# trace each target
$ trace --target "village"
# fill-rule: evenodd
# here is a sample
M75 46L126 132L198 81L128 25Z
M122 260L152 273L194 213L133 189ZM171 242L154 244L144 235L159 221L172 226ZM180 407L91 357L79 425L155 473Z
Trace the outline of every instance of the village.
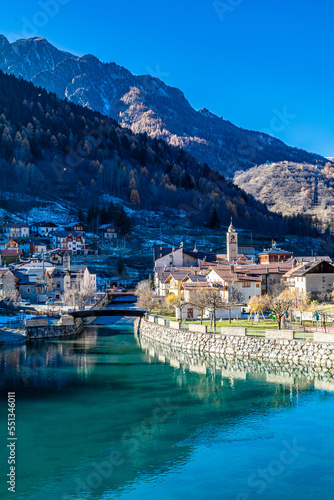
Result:
M146 270L151 279L137 285L138 304L149 312L170 316L182 321L208 320L215 325L217 320L227 320L231 323L253 313L254 321L258 322L265 315L283 326L287 311L293 309L300 318L314 319L315 310L310 314L311 304L319 304L318 308L330 301L334 277L334 267L329 256L295 256L289 251L280 248L273 242L270 248L258 252L251 244L239 245L239 233L232 221L226 232L226 250L198 249L196 243L189 249L181 242L179 246L166 246L158 240L153 245L153 266ZM115 224L102 224L93 235L80 221L62 225L43 221L31 224L7 222L3 224L0 245L1 264L0 271L0 298L3 314L9 309L35 314L64 313L70 310L90 308L103 296L110 287L117 291L119 283L100 280L97 272L92 272L88 257L98 254L99 242L116 243L120 231ZM277 309L268 303L268 297L285 297L284 304ZM81 256L80 265L75 261ZM145 283L149 290L145 292Z
M41 222L30 225L22 223L8 223L3 224L0 245L1 266L0 271L0 299L2 303L20 307L38 305L45 305L50 307L54 305L83 308L90 301L94 301L97 293L97 277L86 264L71 263L71 258L78 256L86 257L97 253L97 241L116 241L118 234L118 228L113 224L105 224L98 228L98 234L88 234L84 223L78 222L60 226L52 222Z
M210 325L215 324L217 319L239 321L246 313L257 322L266 312L267 317L277 322L279 328L283 327L289 313L294 312L294 319L320 320L319 311L332 300L332 290L334 279L334 267L329 256L295 256L290 252L277 247L274 241L271 248L258 252L251 246L242 246L238 244L238 232L231 222L226 235L226 254L221 254L211 250L207 251L197 250L196 246L190 251L181 244L180 248L154 247L154 291L155 297L151 304L150 308L165 315L175 315L176 320L187 321L210 319ZM158 306L156 296L161 299Z

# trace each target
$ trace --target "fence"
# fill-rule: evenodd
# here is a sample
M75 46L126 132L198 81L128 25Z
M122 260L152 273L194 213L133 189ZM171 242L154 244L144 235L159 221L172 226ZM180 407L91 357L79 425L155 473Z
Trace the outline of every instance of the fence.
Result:
M169 318L157 315L147 315L146 318L149 322L155 323L162 326L167 326L173 329L190 331L196 333L205 333L229 335L238 336L257 337L272 339L290 340L294 339L303 340L314 340L326 342L334 342L334 327L312 327L310 326L306 327L298 325L287 325L285 329L281 330L275 329L258 329L250 327L248 328L239 328L234 326L228 327L223 327L219 326L215 328L213 326L201 325L199 323L193 324L189 322L181 321L174 321Z

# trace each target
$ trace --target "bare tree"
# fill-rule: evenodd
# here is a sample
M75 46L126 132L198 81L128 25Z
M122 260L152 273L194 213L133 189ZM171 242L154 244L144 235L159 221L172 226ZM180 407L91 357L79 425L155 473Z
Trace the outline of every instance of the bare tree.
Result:
M155 302L155 296L153 291L151 288L150 282L147 280L145 280L138 283L135 292L136 296L138 297L137 304L139 308L144 309L148 312L151 312L154 306Z
M90 283L85 280L83 273L77 275L75 282L71 284L70 288L67 289L64 293L64 302L70 303L73 307L77 306L81 310L85 308L85 302L94 294L94 290Z
M205 292L207 288L200 290L195 290L191 295L190 302L197 310L200 316L200 321L202 325L203 320L203 316L206 308L207 303L206 302L206 297Z
M19 304L22 299L20 293L17 289L14 289L10 294L5 300L7 300L9 304L11 304L16 308Z
M221 294L221 290L218 288L213 287L208 289L204 292L205 300L205 308L209 310L211 314L213 325L215 329L216 326L216 315L217 309L222 309L226 306L222 299Z
M229 323L231 323L231 314L232 310L236 308L239 305L244 302L244 294L239 290L235 284L229 284L227 287L227 298L223 301L224 305L224 309L228 311L229 319Z
M299 290L294 290L292 293L293 300L293 304L292 307L299 311L300 315L301 326L303 324L302 315L303 312L309 309L310 305L310 299L308 294Z
M287 288L285 290L279 293L275 293L268 295L263 296L263 300L266 308L267 309L272 312L278 324L278 328L281 329L283 325L284 321L284 316L290 309L293 305L294 298L291 292Z

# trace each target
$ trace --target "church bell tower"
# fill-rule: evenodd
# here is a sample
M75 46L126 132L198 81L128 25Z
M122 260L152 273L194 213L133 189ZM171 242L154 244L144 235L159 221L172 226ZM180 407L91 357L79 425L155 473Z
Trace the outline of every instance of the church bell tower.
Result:
M229 261L233 261L237 259L238 257L238 236L237 232L234 227L232 221L232 217L231 219L231 223L228 229L227 236L226 244L227 248L227 260Z

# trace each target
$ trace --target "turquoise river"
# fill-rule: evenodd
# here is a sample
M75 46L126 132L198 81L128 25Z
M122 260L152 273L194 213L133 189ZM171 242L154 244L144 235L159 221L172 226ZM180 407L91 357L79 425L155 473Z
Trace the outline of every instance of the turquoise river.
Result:
M197 499L248 500L252 499L289 500L334 499L334 392L330 383L321 388L306 377L276 378L254 371L233 375L210 368L204 373L182 366L182 355L172 363L156 350L145 348L143 341L134 334L132 323L119 323L109 326L89 326L79 337L32 343L18 347L1 347L0 352L0 381L2 398L0 411L1 461L0 499L31 500L113 499L138 500ZM16 393L16 493L8 492L7 396L8 391Z

